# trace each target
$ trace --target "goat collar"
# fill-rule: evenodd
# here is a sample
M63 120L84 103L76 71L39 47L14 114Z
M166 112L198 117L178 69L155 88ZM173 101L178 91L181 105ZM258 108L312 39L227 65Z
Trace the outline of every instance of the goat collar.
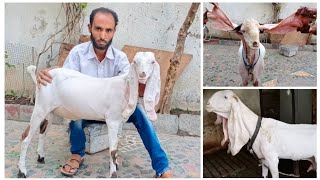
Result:
M260 57L260 47L258 50L258 57L256 61L252 64L248 64L245 59L245 53L244 49L246 48L243 48L242 54L242 58L245 66L248 72L248 74L252 74L252 72L254 68L254 67L258 61Z
M247 145L247 150L251 152L253 144L257 136L261 126L262 119L259 115L258 118L258 119L254 133L250 139Z

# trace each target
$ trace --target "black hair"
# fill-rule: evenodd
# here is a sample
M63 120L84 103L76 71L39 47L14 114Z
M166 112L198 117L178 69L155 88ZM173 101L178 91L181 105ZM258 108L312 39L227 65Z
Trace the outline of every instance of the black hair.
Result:
M97 8L92 11L90 15L90 25L92 25L94 18L96 14L96 13L100 12L105 13L109 13L113 16L115 23L115 28L118 24L118 15L112 10L108 8L100 7L101 8Z

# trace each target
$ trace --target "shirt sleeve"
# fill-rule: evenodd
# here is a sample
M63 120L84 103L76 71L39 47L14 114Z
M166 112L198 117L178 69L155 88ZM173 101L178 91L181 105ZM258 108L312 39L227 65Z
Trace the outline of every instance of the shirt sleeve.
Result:
M124 55L121 59L120 63L119 64L119 69L118 73L119 71L118 75L128 74L127 73L129 72L130 64L128 59L126 55Z
M69 53L64 63L63 68L66 68L75 70L80 72L80 57L74 49L74 47Z

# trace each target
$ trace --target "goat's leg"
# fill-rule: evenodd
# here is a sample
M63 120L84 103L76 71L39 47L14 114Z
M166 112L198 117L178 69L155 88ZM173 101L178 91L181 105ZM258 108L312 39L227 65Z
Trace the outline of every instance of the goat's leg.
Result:
M262 176L263 178L267 178L268 176L268 168L266 163L263 159L262 161L262 165L261 163L262 169Z
M109 143L110 147L109 146L110 163L110 176L111 178L115 178L118 177L116 171L118 166L117 157L118 156L117 152L118 136L118 132L120 125L123 122L120 120L106 120L108 128Z
M44 158L45 156L44 143L46 136L47 133L49 128L52 123L53 118L53 114L51 112L46 118L45 120L41 122L40 126L40 130L38 146L37 150L38 156L37 162L38 161L40 163L45 163Z
M308 160L310 163L311 161L311 164L308 169L307 172L310 172L312 170L316 171L316 165L317 167L315 157L310 157L312 158L305 159Z
M22 140L21 144L20 157L18 165L19 169L18 176L19 178L23 177L25 178L27 174L26 165L25 167L25 162L28 146L29 146L32 139L32 138L37 130L40 126L41 123L48 113L44 113L42 109L38 108L36 106L33 112L29 126L26 130L24 134L27 134L27 136L22 136L23 139Z
M256 79L253 84L253 86L260 86L260 81L257 79Z
M277 156L273 156L269 155L271 156L265 157L265 159L266 163L269 168L270 172L271 172L272 178L279 178L279 173L278 166L279 160Z
M248 86L248 80L243 80L241 85L239 86Z

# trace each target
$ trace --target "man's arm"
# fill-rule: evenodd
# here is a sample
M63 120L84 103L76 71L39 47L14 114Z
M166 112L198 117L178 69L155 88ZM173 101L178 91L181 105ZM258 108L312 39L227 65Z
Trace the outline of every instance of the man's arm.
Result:
M126 55L124 55L121 59L119 64L119 68L118 75L128 74L127 73L129 72L130 64L128 59Z

